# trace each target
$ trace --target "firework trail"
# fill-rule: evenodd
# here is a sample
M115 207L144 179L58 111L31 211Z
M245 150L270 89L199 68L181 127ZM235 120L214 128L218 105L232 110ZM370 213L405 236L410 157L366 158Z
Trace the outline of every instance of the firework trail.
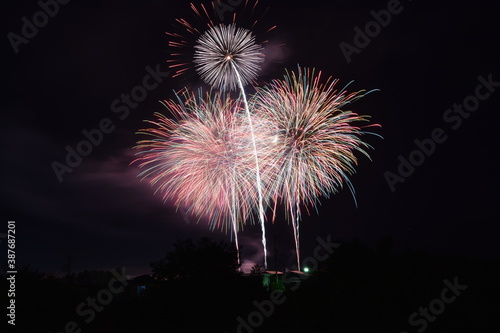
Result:
M258 214L262 232L262 242L264 249L264 265L267 269L267 256L264 214L264 197L263 199L258 155L254 128L244 89L244 85L248 84L256 79L264 59L263 49L256 41L255 37L250 30L235 26L236 14L233 15L233 23L228 25L224 24L215 24L205 6L201 4L199 9L191 3L191 7L197 18L206 23L201 27L197 27L182 19L178 19L177 22L189 36L196 36L197 40L194 44L194 56L187 61L181 60L186 56L181 52L172 53L173 59L169 60L171 68L175 70L174 76L184 74L190 67L190 62L194 61L196 71L204 82L215 88L228 91L239 89L244 102L245 109L247 116L249 129L251 134L255 166L255 179L258 192ZM169 45L177 49L191 49L190 40L177 33L166 33L175 39ZM251 10L254 11L258 3L258 0L253 5ZM249 0L245 1L245 8L249 8ZM215 12L216 2L212 2L211 5ZM251 25L252 29L258 21L254 21ZM271 27L267 32L272 30L276 27Z
M259 162L259 155L257 151L257 148L253 123L246 96L244 92L243 84L238 70L236 69L236 65L232 63L241 91L241 96L243 97L246 115L247 115L248 123L251 135L253 152L255 161L256 171L255 170L256 177L256 181L258 193L258 209L259 219L261 226L262 237L262 241L264 253L264 267L267 268L267 250L266 235L264 223L264 214L263 199L261 182ZM263 150L261 145L259 148Z
M316 76L314 70L298 68L298 73L292 72L286 74L283 80L275 80L267 86L258 88L250 103L256 117L266 119L270 127L269 131L276 134L276 143L274 147L274 161L267 167L265 192L271 197L275 204L279 201L284 202L287 215L291 220L294 233L298 269L300 270L300 256L299 245L300 239L299 224L301 217L301 206L316 206L321 196L329 197L330 193L337 193L346 182L354 197L354 190L348 178L355 172L354 166L358 163L354 153L358 152L368 157L366 149L371 147L360 139L361 135L367 133L352 123L368 122L369 116L360 116L350 111L343 111L341 108L367 94L362 91L347 93L344 89L337 91L335 86L338 81L329 79L324 83L320 82L321 72Z
M262 233L262 242L264 250L264 267L267 267L267 250L264 220L264 210L257 150L255 140L254 130L243 85L248 83L257 76L257 73L263 60L262 48L255 43L255 39L249 30L238 28L234 25L220 25L212 28L199 38L198 43L195 47L196 51L194 61L197 66L197 71L206 83L224 90L233 90L238 86L241 95L244 101L244 105L248 120L252 141L255 164L256 184L258 191L258 203L259 207L258 212Z
M176 120L172 120L160 114L156 114L157 121L147 121L154 127L142 130L138 133L149 135L151 139L139 141L135 148L139 149L138 157L133 163L137 163L142 170L139 177L148 178L151 185L162 194L164 200L173 199L175 205L185 207L188 212L199 217L204 216L208 218L211 228L232 229L237 250L239 253L237 233L245 221L252 218L252 211L257 200L254 157L248 137L248 127L245 119L242 115L242 107L240 102L223 96L219 93L212 97L207 93L203 99L200 93L198 98L185 92L183 102L179 97L179 102L165 101L164 106L175 116Z
M262 233L262 242L264 250L264 267L267 268L267 249L264 219L264 209L257 149L256 144L253 125L243 85L248 83L253 79L257 77L257 73L263 60L262 48L255 43L255 38L249 30L238 28L233 24L228 26L222 25L217 26L210 29L198 39L194 61L197 66L197 71L206 83L224 90L234 90L237 85L240 90L240 94L243 99L252 141L255 164L256 184L258 191L258 212Z

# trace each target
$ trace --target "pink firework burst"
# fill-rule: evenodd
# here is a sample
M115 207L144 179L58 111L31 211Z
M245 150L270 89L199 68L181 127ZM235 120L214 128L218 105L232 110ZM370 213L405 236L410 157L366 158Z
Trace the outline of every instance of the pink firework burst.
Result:
M354 173L357 161L356 152L369 157L366 149L371 147L360 138L365 132L354 124L368 121L370 117L361 115L342 109L348 104L364 96L364 91L349 93L343 89L339 91L336 88L337 80L328 79L325 83L321 83L321 72L316 76L313 70L299 68L298 73L292 72L286 74L283 80L273 80L271 84L259 89L249 102L256 117L265 119L270 126L269 132L274 133L274 159L267 169L272 173L263 178L267 179L265 186L267 195L275 202L284 202L285 208L293 226L297 253L297 264L300 270L299 245L299 224L302 206L316 206L320 197L336 193L346 183L355 195L348 177Z
M175 121L157 113L157 121L148 121L155 127L141 130L139 133L153 136L148 140L140 140L136 148L142 150L138 153L139 158L135 160L143 170L139 176L148 178L151 185L162 194L164 200L172 199L175 205L184 207L187 211L200 217L205 215L209 219L211 228L226 228L235 216L240 223L249 217L255 197L252 172L253 168L253 156L247 145L240 116L241 106L239 101L222 97L219 93L212 97L208 93L203 99L184 93L184 102L165 101L164 105L176 117Z
M265 159L271 150L265 148L269 143L268 127L259 122L254 125L254 139L250 136L249 122L240 102L218 93L211 96L207 92L206 97L190 95L185 91L184 102L165 101L164 106L177 118L173 120L156 113L157 121L147 121L153 126L138 133L150 136L150 139L139 141L135 148L140 150L138 157L134 162L143 170L139 176L148 179L150 183L162 196L164 200L172 200L177 207L182 207L195 216L207 218L211 229L218 228L226 230L231 227L238 250L238 239L237 234L247 220L253 221L253 211L257 211L256 204L259 199L257 186L262 186L256 178L253 143L255 139L263 150L261 163L265 163Z

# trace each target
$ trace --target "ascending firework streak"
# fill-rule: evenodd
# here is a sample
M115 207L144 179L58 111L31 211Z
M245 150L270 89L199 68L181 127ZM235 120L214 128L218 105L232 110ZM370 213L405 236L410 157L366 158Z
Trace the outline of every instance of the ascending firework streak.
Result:
M264 250L264 267L267 268L267 253L266 238L264 220L264 209L257 149L253 125L244 89L244 84L247 84L257 77L257 74L264 59L261 47L255 43L255 38L249 30L241 28L237 28L234 24L228 25L221 24L210 29L203 34L198 40L195 49L194 61L196 65L196 69L199 74L206 83L224 90L233 90L239 87L241 95L244 101L244 105L248 120L252 141L255 164L256 181L256 185L258 192L258 212L262 233L262 242Z
M245 220L252 218L251 212L258 198L255 189L254 155L249 142L246 119L241 112L241 103L227 97L223 98L220 93L197 98L185 92L183 102L164 101L166 108L176 117L176 121L171 120L161 114L157 114L157 121L147 121L155 127L142 130L138 133L150 135L152 139L139 141L135 148L140 149L139 156L134 162L139 163L139 167L145 169L139 175L144 178L148 178L151 185L156 187L156 192L162 193L164 200L172 198L177 207L182 206L190 213L200 217L207 216L211 227L227 229L231 225L235 240L236 248L239 253L237 233ZM266 138L265 128L261 126L257 128L260 137ZM264 147L266 142L261 142Z
M259 195L258 204L258 214L262 231L262 241L264 249L264 265L267 269L267 258L266 239L264 221L264 200L261 187L259 161L255 133L255 127L250 115L243 86L255 81L264 58L261 47L257 42L251 31L235 25L236 19L236 12L232 17L232 24L228 25L222 24L215 24L216 19L212 18L211 11L203 3L198 7L191 3L191 8L196 16L196 20L193 25L189 21L182 19L175 20L180 27L177 33L166 33L173 38L169 43L176 51L171 53L170 66L174 71L173 76L183 75L189 72L193 59L197 72L204 81L213 87L229 91L239 89L241 95L245 101L245 110L247 115L249 130L252 135L252 142L255 164L256 183ZM246 0L243 8L255 13L259 0L252 1ZM211 6L214 12L218 13L221 20L219 8L221 3L217 0L212 2ZM249 29L255 28L257 20L247 23ZM268 29L266 33L274 29L275 26ZM196 37L196 41L192 41L192 37ZM190 54L194 48L194 55Z
M292 223L296 248L297 266L300 271L299 224L301 216L301 205L316 207L321 196L329 197L330 193L336 193L346 182L354 195L354 190L347 177L355 172L354 166L358 164L354 152L358 151L369 158L365 148L372 148L360 139L360 135L366 133L351 123L368 121L369 116L360 116L350 111L340 110L346 105L364 96L364 90L348 94L345 90L335 91L335 86L338 81L329 79L324 84L320 83L321 71L316 77L313 71L299 69L298 73L287 73L283 80L275 80L269 85L263 88L259 88L251 100L251 104L256 117L265 119L271 127L270 131L277 134L277 143L274 148L274 161L269 169L274 175L266 176L266 192L275 202L284 201L286 210Z

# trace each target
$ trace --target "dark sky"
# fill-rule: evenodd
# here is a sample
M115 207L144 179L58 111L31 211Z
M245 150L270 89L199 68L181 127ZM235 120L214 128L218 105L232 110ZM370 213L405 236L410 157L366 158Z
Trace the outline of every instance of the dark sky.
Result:
M316 237L331 234L333 239L346 240L359 239L372 245L386 237L392 237L399 248L410 247L443 254L463 253L480 256L498 256L499 215L498 210L498 106L500 85L478 88L483 100L473 105L481 77L500 83L497 14L487 1L462 2L401 1L398 13L347 61L339 45L343 42L355 46L355 26L364 31L366 23L374 20L371 12L386 9L390 1L269 1L260 5L271 8L262 19L256 33L265 26L278 25L267 45L268 59L262 79L282 78L285 69L295 69L298 64L323 70L324 75L340 79L340 86L351 82L350 90L381 89L352 104L351 109L357 113L371 115L373 122L383 125L375 131L385 138L366 137L376 150L371 151L372 161L360 156L358 173L350 178L356 190L357 208L347 187L329 199L323 199L318 212L304 217L301 225L303 256L310 256ZM139 137L135 133L154 112L167 112L158 101L174 98L173 90L180 88L184 81L168 76L122 119L111 108L112 102L142 83L148 66L166 73L169 55L167 31L172 31L174 20L180 17L192 18L188 1L112 1L92 2L72 1L60 7L57 13L15 49L9 39L9 32L21 35L25 16L30 22L41 7L35 2L7 1L2 12L4 83L1 102L2 202L0 233L5 233L8 219L17 221L17 262L59 275L70 255L74 271L125 266L130 276L148 272L150 262L163 256L177 238L208 236L229 241L230 235L218 230L210 231L204 222L197 223L161 200L146 183L137 179L138 169L128 164L134 159L132 148ZM59 181L51 165L55 161L64 163L67 145L74 147L85 138L81 131L96 129L104 118L109 118L114 127L81 163ZM415 140L427 141L438 127L447 140L437 144L433 153L392 191L384 175L387 171L398 174L399 157L417 156ZM279 218L275 226L268 226L268 243L276 236L279 265L289 265L294 261L292 228ZM260 262L260 227L248 225L241 234L243 261ZM463 117L446 110L465 100L477 110ZM239 13L243 6L236 6L235 12Z

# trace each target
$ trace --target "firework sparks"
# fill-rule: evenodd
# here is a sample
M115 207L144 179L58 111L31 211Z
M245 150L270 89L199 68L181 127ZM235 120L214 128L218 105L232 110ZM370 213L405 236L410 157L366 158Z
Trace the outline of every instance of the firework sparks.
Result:
M264 209L257 149L253 125L244 89L244 84L257 75L258 65L262 58L260 51L260 47L255 44L255 39L248 30L242 29L238 29L234 24L229 26L220 25L211 29L198 40L198 45L196 45L195 62L201 77L208 83L223 90L231 90L237 86L244 103L244 107L248 120L249 132L251 136L255 165L256 184L258 196L258 211L262 234L262 242L264 249L264 267L267 267L267 256L266 239L264 221Z
M260 20L266 15L268 9L259 7L259 0L246 0L238 10L238 16L235 11L231 16L227 15L227 22L220 14L220 1L212 1L208 6L202 4L196 5L191 2L191 17L187 19L181 18L176 19L171 31L165 32L169 37L170 58L166 61L173 73L172 77L180 77L189 78L187 85L191 85L194 78L195 52L200 56L211 55L216 62L207 63L205 59L198 59L206 64L205 70L216 65L221 60L218 48L224 45L228 46L221 51L233 50L233 53L224 53L222 58L226 61L232 59L235 53L239 53L238 60L246 60L239 72L243 73L246 69L249 81L255 83L254 79L264 60L263 49L261 45L265 45L268 41L262 38L257 39L257 35L261 37L267 35L277 27L275 26L265 27L260 24ZM244 45L238 43L235 35L243 35L246 39L248 44ZM232 90L238 89L233 72ZM198 44L202 37L208 41L206 45ZM229 35L219 34L223 29L234 35ZM220 88L222 83L213 84L203 78L209 84ZM231 66L225 66L226 71L232 71ZM254 56L255 51L261 54L258 58ZM223 42L219 45L213 45L213 42ZM250 31L258 33L254 36ZM201 50L194 49L197 45ZM208 71L213 73L213 69Z
M284 202L287 213L292 222L296 246L297 264L300 270L299 239L299 224L301 213L301 206L316 206L320 197L336 193L345 183L354 191L347 176L354 174L357 163L355 151L369 157L366 149L371 147L359 138L364 133L360 127L356 127L352 123L369 121L367 116L360 116L350 111L340 110L346 105L364 96L364 90L348 94L345 90L337 91L335 87L338 81L329 79L324 84L320 83L321 73L316 76L313 70L303 70L299 68L298 73L286 73L284 80L275 80L269 85L258 90L250 102L256 117L265 118L272 127L270 131L276 135L273 139L276 143L274 147L275 160L268 169L275 174L267 177L266 191L275 203L279 201Z
M224 90L235 90L239 87L237 75L239 73L242 85L246 85L256 78L264 58L262 51L262 47L255 43L255 37L249 30L237 27L233 24L227 25L222 24L207 30L198 40L195 50L194 60L197 72L208 85Z
M150 135L152 139L139 141L136 148L141 150L135 162L143 169L139 176L149 179L150 184L156 187L156 192L160 192L165 200L172 199L177 207L182 206L190 213L200 217L207 216L211 228L231 229L237 246L237 233L245 221L252 218L252 211L257 200L254 153L249 147L251 141L248 137L248 126L241 114L241 106L239 101L221 97L219 93L212 97L208 94L203 98L196 98L186 93L183 102L165 101L165 106L177 119L173 120L157 113L157 120L148 122L154 126L138 133Z
M250 30L239 27L234 23L237 15L234 15L232 24L228 25L223 24L215 25L204 5L201 12L193 4L191 6L197 16L201 18L205 16L208 18L206 27L200 30L194 27L184 20L176 20L193 36L199 36L194 46L195 52L193 59L197 72L204 81L213 87L229 91L239 89L241 95L244 100L244 105L248 120L249 129L251 134L255 165L255 176L258 195L259 216L262 232L262 241L264 249L264 266L267 267L267 259L266 240L264 222L264 208L257 151L253 126L245 95L244 86L256 78L264 58L261 46L256 43L255 37ZM183 73L189 68L188 63L179 62L172 58L170 67L177 67L175 76ZM173 37L180 40L180 42L170 42L171 46L182 48L186 48L189 44L186 40L182 40L181 34L168 34ZM216 3L212 1L212 7L215 8ZM175 57L182 54L171 54ZM257 0L252 9L258 4ZM245 7L249 6L247 0Z

